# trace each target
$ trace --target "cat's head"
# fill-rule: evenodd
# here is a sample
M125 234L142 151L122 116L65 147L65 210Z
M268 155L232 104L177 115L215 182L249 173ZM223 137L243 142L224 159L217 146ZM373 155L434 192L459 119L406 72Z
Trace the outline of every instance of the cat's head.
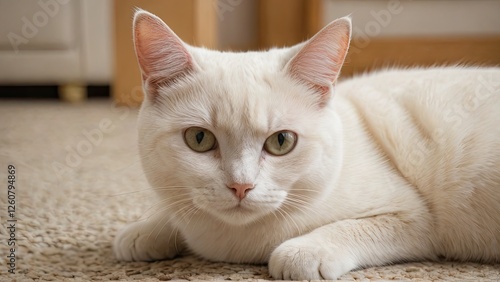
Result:
M207 214L229 224L244 225L263 217L303 210L312 205L332 188L341 166L341 125L332 107L333 87L341 68L349 45L351 29L350 19L344 18L332 22L308 41L293 47L259 52L234 53L214 51L187 45L158 17L141 10L134 17L134 40L136 53L142 74L145 97L139 117L139 133L140 151L144 169L149 181L159 194L167 211L186 221L194 214Z

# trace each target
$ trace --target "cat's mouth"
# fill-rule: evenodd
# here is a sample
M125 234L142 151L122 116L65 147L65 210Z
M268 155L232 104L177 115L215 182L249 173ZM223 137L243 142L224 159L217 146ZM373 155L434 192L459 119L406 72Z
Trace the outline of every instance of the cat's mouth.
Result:
M234 217L239 218L243 218L248 219L258 217L266 213L266 209L262 207L262 208L257 207L251 204L249 204L244 202L240 202L230 207L225 207L221 209L219 209L219 212L223 214L232 218Z
M230 207L223 210L226 212L239 212L248 213L255 212L252 209L246 206L240 202L239 203L232 207Z
M273 212L280 204L274 199L267 199L267 201L262 199L253 199L250 197L240 200L233 197L223 200L217 201L219 202L210 201L202 196L199 207L216 218L230 224L239 226L251 223Z
M245 225L255 221L257 219L262 216L261 212L257 209L243 205L239 203L231 207L223 208L225 209L220 209L217 213L219 218L229 224L239 226Z

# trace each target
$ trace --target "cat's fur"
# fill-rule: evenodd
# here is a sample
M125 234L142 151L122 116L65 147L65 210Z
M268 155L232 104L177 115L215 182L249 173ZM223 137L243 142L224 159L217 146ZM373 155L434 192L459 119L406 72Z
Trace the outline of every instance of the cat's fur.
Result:
M500 262L500 69L458 67L383 71L335 84L349 45L351 25L349 18L337 19L307 42L290 48L274 49L265 52L227 53L192 47L184 43L157 17L144 11L137 11L134 21L134 39L146 94L139 117L140 152L145 173L162 204L154 217L127 226L116 238L113 251L121 260L152 260L173 258L186 248L209 260L242 263L269 263L270 274L277 279L334 279L355 268L412 260L444 258L488 262ZM279 130L291 130L299 136L296 147L285 156L273 156L262 149L266 138ZM217 139L217 148L204 153L192 152L183 139L184 129L194 126L210 130ZM242 200L229 188L233 183L254 185Z

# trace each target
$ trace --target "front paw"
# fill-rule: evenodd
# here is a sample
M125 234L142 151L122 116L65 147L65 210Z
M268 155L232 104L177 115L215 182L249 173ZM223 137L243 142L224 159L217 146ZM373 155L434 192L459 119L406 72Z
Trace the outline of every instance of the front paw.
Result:
M113 249L116 259L124 261L150 261L166 259L170 259L176 256L180 251L180 243L175 236L174 232L170 227L166 228L166 226L159 231L154 230L158 226L149 222L136 222L127 226L118 233L114 241Z
M270 273L275 279L292 280L319 280L324 279L333 280L356 267L354 260L347 252L336 246L334 247L330 244L325 245L321 240L317 241L306 237L300 237L286 241L276 248L271 255L269 263L269 269Z

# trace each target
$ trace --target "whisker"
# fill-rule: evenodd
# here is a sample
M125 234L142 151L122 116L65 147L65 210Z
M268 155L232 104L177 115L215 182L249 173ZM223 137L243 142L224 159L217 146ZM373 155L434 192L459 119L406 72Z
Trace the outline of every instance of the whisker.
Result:
M165 219L169 217L169 214L164 214L161 218L161 219L157 221L154 227L153 227L148 235L148 239L149 241L153 233L156 230L160 223L164 221ZM155 243L156 241L156 240L163 229L168 223L171 219L171 218L167 220L166 220L164 224L163 224L161 229L157 232L155 238Z
M173 206L178 205L182 203L187 203L191 201L191 199L187 198L189 199L184 199L178 200L174 202L168 202L172 199L164 199L156 203L147 209L143 214L145 215L152 210L157 207L164 203L168 203L167 205L161 206L159 210L154 211L154 213L146 219L148 219L153 215L158 213L159 212L163 212L167 211ZM177 195L180 196L184 196L182 195Z
M104 196L111 197L116 197L129 195L134 194L150 191L151 191L152 188L146 188L146 189L131 191L115 194L106 195Z
M177 185L179 186L171 186L155 187L145 188L145 189L129 191L115 194L103 194L99 196L110 198L125 196L142 193L158 191L167 191L183 189L194 188L204 188L201 186L181 186ZM151 195L149 196L153 196L155 195Z
M289 220L288 219L287 214L284 214L282 211L281 207L276 210L283 219L285 221ZM288 224L284 224L284 226L285 226L287 230L285 231L288 233L293 234L293 232L291 230L289 225ZM294 220L292 219L291 219L292 221Z
M157 232L154 241L155 239L155 243L158 239L158 237L160 234L164 229L174 218L178 213L184 211L182 210L191 208L190 206L186 206L180 209L180 210L175 212L174 216L169 218L169 220L165 221L159 231ZM152 230L150 234L148 235L148 239L157 228L158 227L160 222L158 222ZM165 215L168 216L168 215L169 214Z

